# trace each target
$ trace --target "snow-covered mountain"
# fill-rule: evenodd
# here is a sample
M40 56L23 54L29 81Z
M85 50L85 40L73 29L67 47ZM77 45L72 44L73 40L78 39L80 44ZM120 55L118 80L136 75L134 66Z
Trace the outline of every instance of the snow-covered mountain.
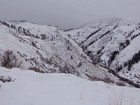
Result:
M94 79L98 78L102 79L109 78L113 80L114 81L120 81L116 77L109 73L108 72L107 70L103 70L93 65L89 57L85 54L80 46L67 36L67 34L61 30L60 30L56 27L43 25L39 25L27 22L12 22L0 21L0 52L2 56L6 50L10 50L13 51L16 56L17 57L19 62L21 62L20 68L27 69L35 67L40 69L41 71L51 73L58 72L69 73L77 75L86 78Z
M140 84L140 46L139 48L140 42L140 24L121 20L122 19L107 19L109 20L105 20L91 23L84 26L78 29L76 29L64 32L69 36L69 37L79 44L85 53L92 59L93 63L97 64L101 66L111 70L115 70L115 72L119 73L120 76L127 78L135 82L136 83Z
M78 29L74 29L69 31L65 31L58 29L58 27L43 25L39 25L29 22L23 21L17 22L19 21L0 21L0 51L1 57L7 49L14 52L13 53L17 56L18 62L21 62L20 68L26 69L30 69L37 68L42 72L53 73L57 72L58 73L62 72L67 73L75 74L75 75L93 80L102 80L117 83L120 79L136 87L140 87L134 84L140 84L140 79L139 62L139 39L140 25L133 23L125 22L119 19L115 19L111 20L106 20L89 24L82 27ZM115 70L115 73L112 74L112 70ZM96 66L93 64L95 62Z

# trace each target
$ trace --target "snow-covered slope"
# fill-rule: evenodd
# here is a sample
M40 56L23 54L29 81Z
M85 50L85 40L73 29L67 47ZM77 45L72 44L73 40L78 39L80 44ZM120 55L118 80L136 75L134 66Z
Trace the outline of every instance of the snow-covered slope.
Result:
M70 74L43 74L32 72L34 71L15 69L9 70L5 68L0 68L0 79L6 80L10 80L6 82L5 83L1 81L0 82L0 105L139 105L140 95L140 90L135 88L121 87L113 85L109 85L105 83L101 82L97 82L89 81L85 79L82 79Z
M31 68L36 67L42 70L42 71L51 73L54 72L58 72L69 73L77 75L86 78L101 78L99 79L110 78L114 80L114 81L118 81L118 79L114 76L108 73L108 71L103 70L97 67L92 64L90 58L83 52L81 47L71 39L61 30L60 30L56 27L51 26L39 25L27 22L10 22L0 21L0 50L1 56L7 50L12 50L17 57L20 63L21 62L22 62L20 68L27 69Z
M120 74L121 76L129 79L135 82L136 83L140 84L140 46L139 48L140 42L140 24L135 23L131 22L127 22L119 19L108 19L110 20L105 20L97 22L94 22L78 29L73 30L65 32L65 33L82 47L84 52L86 52L88 56L90 56L93 62L93 63L98 64L106 68L114 70Z

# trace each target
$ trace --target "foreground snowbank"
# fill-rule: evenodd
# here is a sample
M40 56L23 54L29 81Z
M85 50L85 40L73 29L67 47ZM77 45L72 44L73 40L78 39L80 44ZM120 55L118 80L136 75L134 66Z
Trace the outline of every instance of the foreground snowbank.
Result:
M0 68L0 76L9 77L7 76L11 77L12 82L6 82L4 83L0 81L0 105L138 105L140 102L140 91L139 89L124 87L113 86L106 84L102 82L94 82L79 78L75 76L68 74L42 74L31 71L15 69L9 70L4 68Z

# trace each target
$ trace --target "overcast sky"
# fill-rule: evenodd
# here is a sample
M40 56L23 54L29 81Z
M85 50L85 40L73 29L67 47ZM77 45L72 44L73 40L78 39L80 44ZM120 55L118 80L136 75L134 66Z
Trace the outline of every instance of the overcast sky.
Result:
M140 23L140 0L0 0L0 19L17 20L27 20L32 21L36 23L43 24L48 24L58 26L62 28L66 28L77 27L88 22L95 21L98 19L109 18L113 18L113 17L117 18L121 18L125 20L135 21L139 21Z

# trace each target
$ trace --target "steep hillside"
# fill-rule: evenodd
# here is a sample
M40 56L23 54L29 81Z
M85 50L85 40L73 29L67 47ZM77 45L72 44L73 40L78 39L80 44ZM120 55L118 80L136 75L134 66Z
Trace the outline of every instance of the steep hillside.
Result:
M62 31L60 30L56 27L51 26L39 25L27 22L10 22L0 21L0 51L1 57L5 51L8 50L12 50L18 59L18 62L21 62L20 68L27 69L35 67L40 69L42 72L46 72L51 73L58 72L69 73L77 75L86 78L94 79L98 78L102 79L107 78L109 78L115 81L119 81L118 80L117 78L106 71L101 69L97 67L92 64L90 58L83 52L81 47L71 39Z
M132 22L128 22L118 19L108 19L110 20L105 20L97 22L94 22L78 29L73 30L65 32L67 35L80 45L84 52L92 59L93 63L94 63L101 66L111 70L113 70L118 73L119 73L120 76L127 78L135 82L136 83L140 84L140 46L139 48L140 42L140 24L137 24Z

